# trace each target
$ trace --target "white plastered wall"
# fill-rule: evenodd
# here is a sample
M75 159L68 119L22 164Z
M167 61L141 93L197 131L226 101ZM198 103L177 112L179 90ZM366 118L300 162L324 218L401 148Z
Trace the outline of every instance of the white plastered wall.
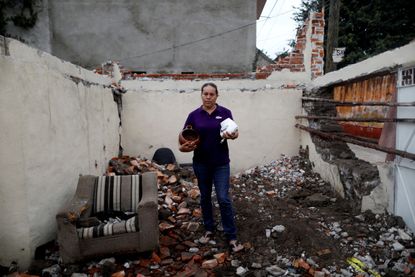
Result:
M17 261L21 269L27 268L37 246L41 245L55 238L56 234L55 214L72 196L75 190L79 174L102 174L110 158L117 155L119 138L119 120L116 105L113 100L111 90L104 86L109 84L110 80L18 42L0 37L2 43L0 47L0 88L1 92L0 113L0 187L0 264L7 266L12 261ZM78 78L83 82L74 82L70 76Z
M232 172L238 172L279 158L281 154L294 155L298 153L300 133L294 126L295 122L294 116L301 112L301 89L279 90L282 81L277 75L268 80L235 80L213 81L217 84L219 92L218 104L231 109L233 116L239 127L240 137L234 141L229 141ZM191 163L192 153L182 153L178 151L178 134L183 127L188 114L201 105L200 89L204 81L181 81L166 80L162 81L126 81L122 83L129 90L123 99L123 121L122 144L126 154L139 155L151 159L156 149L164 146L172 149L179 163Z

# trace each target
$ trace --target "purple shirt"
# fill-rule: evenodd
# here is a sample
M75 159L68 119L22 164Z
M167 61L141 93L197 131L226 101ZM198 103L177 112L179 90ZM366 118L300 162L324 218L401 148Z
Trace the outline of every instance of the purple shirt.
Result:
M196 162L208 165L218 166L227 164L230 162L228 145L226 140L221 144L222 139L220 135L220 123L227 118L233 119L231 111L226 108L216 104L216 108L210 115L201 107L193 111L189 114L184 127L191 125L199 134L200 138L200 142L198 146L194 151L193 162Z

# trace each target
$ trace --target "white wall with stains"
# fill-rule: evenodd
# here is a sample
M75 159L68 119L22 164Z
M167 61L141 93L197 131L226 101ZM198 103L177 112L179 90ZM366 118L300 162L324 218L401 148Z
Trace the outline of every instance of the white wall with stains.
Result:
M237 172L278 159L281 154L292 155L297 154L300 140L300 133L295 127L295 115L301 114L301 89L282 89L283 80L274 76L268 80L254 80L246 79L213 81L218 86L219 94L217 103L230 109L239 128L239 139L228 142L230 148L231 168L232 172ZM122 145L126 153L133 155L140 155L151 159L156 149L163 147L167 147L172 149L179 163L190 163L192 159L192 153L181 153L178 149L178 134L182 129L188 114L201 105L201 95L200 88L205 82L204 80L196 81L153 80L151 81L124 81L123 85L129 90L125 95L123 101L123 122ZM299 81L291 80L295 83Z
M2 212L0 218L0 265L9 265L11 261L16 261L22 269L28 267L36 247L56 238L56 227L55 216L57 212L72 196L75 190L79 174L103 174L110 158L118 154L119 136L119 120L116 106L110 88L104 87L110 83L109 78L103 77L13 40L0 38L0 93L1 97L0 108L0 208ZM78 78L82 82L75 82L71 76Z

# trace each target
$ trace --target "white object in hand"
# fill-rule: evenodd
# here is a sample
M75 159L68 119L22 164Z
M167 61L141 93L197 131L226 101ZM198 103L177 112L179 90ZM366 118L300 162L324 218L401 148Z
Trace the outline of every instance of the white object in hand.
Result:
M221 127L220 132L220 136L223 138L225 132L232 133L236 132L238 130L238 126L237 125L232 119L228 118L227 118L220 123ZM220 142L222 143L224 140L224 139Z

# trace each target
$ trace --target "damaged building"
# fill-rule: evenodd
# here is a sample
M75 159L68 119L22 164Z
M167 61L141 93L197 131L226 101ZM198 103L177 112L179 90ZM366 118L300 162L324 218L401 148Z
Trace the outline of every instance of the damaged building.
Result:
M41 21L49 26L43 35L51 38L41 47L45 52L10 38L0 37L0 61L2 92L0 124L3 130L0 143L1 166L0 237L0 265L8 265L15 260L23 269L28 268L38 247L56 238L56 215L75 193L79 175L103 176L107 171L108 162L120 154L151 158L158 148L172 148L179 164L191 163L191 155L177 151L177 137L188 111L199 105L201 85L207 80L213 80L219 87L219 103L231 107L241 134L237 143L229 144L232 155L232 173L248 180L256 177L254 168L270 163L280 157L297 155L300 148L306 153L313 170L321 176L321 183L327 182L335 194L351 203L355 212L371 211L380 214L389 213L401 216L410 230L415 231L414 194L413 182L415 173L413 164L415 149L413 121L415 42L330 73L323 76L323 49L324 23L322 13L314 13L299 32L295 50L278 63L262 67L251 73L255 54L255 27L236 31L236 27L251 24L257 17L255 1L236 6L234 1L223 3L214 2L206 8L199 7L196 1L175 19L164 18L156 24L150 24L155 12L172 10L175 4L138 1L140 5L124 0L110 10L102 3L92 12L92 1L45 1ZM114 101L111 76L96 74L89 70L109 58L117 60L132 73L165 71L185 74L158 76L141 75L123 79L120 84L128 91L122 94L122 106ZM195 37L183 37L168 28L163 30L158 24L178 30L187 27L195 28L179 34L194 34L212 38L202 41ZM90 33L71 33L65 28L73 23L91 26ZM102 18L115 18L104 22L116 24L103 34L94 31ZM186 23L203 16L214 17L216 23L209 26ZM123 39L123 46L105 43L107 35ZM82 10L83 17L77 19L61 16L74 10ZM215 59L199 54L213 48ZM219 72L246 72L241 75L214 75ZM237 17L234 28L228 31L228 20ZM188 78L190 71L207 73ZM130 36L123 37L127 19ZM284 168L292 165L284 157L281 162ZM142 6L151 6L152 13L144 13ZM277 191L263 191L268 196L279 195ZM127 54L127 60L118 59L118 53ZM85 15L98 14L91 22ZM103 53L91 45L103 45ZM151 40L152 33L160 34L160 38ZM171 225L162 225L160 230L164 231ZM187 46L186 41L195 41Z

